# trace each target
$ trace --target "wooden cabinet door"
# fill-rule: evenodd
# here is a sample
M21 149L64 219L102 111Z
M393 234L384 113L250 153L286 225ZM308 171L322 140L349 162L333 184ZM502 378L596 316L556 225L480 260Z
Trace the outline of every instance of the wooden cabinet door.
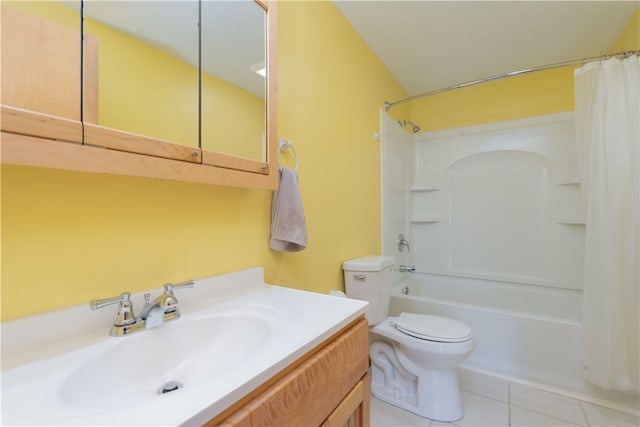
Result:
M368 342L368 323L363 317L343 333L330 341L322 348L266 388L249 395L229 414L222 414L209 422L207 426L295 426L299 427L329 425L360 425L367 426L369 421Z
M326 420L321 427L368 427L370 424L370 378L368 373L351 391Z
M2 13L2 130L16 133L60 139L75 142L82 142L81 119L81 47L80 18L78 12L55 2L48 4L43 2L33 3L20 7L20 2L3 2ZM54 21L54 17L59 20L68 22L69 26Z

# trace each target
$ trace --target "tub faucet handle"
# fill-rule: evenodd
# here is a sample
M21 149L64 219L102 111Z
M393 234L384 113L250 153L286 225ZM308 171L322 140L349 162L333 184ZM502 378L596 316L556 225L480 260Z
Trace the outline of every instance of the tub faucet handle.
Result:
M403 252L404 248L406 247L407 251L410 251L410 247L409 242L405 239L404 234L400 233L398 237L398 248L399 252Z

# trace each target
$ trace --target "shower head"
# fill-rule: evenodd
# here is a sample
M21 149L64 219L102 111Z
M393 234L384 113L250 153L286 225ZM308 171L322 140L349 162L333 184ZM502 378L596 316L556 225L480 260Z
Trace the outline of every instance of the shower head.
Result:
M420 127L412 122L407 120L405 120L397 122L402 126L410 125L413 133L416 133L420 131Z

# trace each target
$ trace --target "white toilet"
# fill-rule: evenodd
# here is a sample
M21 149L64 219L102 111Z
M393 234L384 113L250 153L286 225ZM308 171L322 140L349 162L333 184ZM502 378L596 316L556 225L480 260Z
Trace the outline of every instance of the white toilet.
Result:
M366 314L371 330L370 356L372 373L371 390L373 395L380 400L433 420L450 422L460 420L464 414L461 402L456 371L456 366L467 358L476 347L469 327L463 323L443 317L408 313L403 313L396 317L387 317L392 283L392 271L395 261L391 256L368 256L343 262L347 297L368 301L370 305Z

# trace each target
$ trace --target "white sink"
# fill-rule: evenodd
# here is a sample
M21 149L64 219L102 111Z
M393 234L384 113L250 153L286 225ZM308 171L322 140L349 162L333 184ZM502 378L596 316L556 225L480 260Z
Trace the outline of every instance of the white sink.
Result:
M201 425L211 419L364 313L366 306L365 302L263 284L262 268L258 268L197 281L194 290L186 290L179 295L182 317L158 328L123 337L112 337L108 334L113 314L91 312L87 305L3 323L2 372L2 403L0 425ZM163 394L157 391L168 382L179 382L183 387Z
M175 320L157 329L146 331L127 337L118 338L117 345L73 369L61 385L60 394L64 402L86 408L103 408L129 406L160 398L158 391L167 382L179 382L183 387L171 393L182 393L194 385L208 381L212 378L242 367L258 354L269 338L277 320L276 313L254 306L252 311L237 309L207 317Z

